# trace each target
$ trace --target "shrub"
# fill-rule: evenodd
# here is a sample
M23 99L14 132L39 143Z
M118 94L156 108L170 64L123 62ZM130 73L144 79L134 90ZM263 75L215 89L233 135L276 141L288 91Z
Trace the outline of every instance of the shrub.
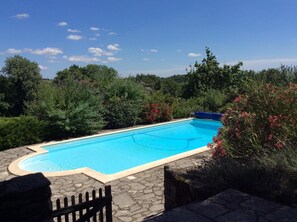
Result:
M121 79L117 79L109 85L107 91L105 95L105 106L106 112L105 114L106 128L120 128L124 127L133 126L137 121L142 109L144 97L144 90L141 86L136 83L129 80Z
M164 102L159 104L154 102L148 102L145 106L142 113L142 121L143 123L150 124L156 122L164 122L172 120L172 109L170 105L165 103Z
M296 150L293 151L293 158L289 156L290 149L279 155L279 153L275 153L266 160L261 159L248 159L244 161L228 157L218 158L208 160L203 165L190 170L183 176L187 179L190 179L192 184L196 187L202 192L202 197L206 193L208 194L207 198L225 190L231 188L267 199L293 206L297 200L294 191L296 188L296 174L290 167L277 161L281 157L287 156L288 157L287 161L294 160L296 164L297 154Z
M158 106L160 106L156 103L153 103L149 102L145 105L142 115L142 122L148 124L150 124L156 122L157 118L158 118L159 112Z
M218 112L220 112L226 104L226 100L227 96L225 95L223 91L216 90L212 89L211 89L207 91L201 96L201 104L203 107L203 111Z
M6 118L0 118L0 151L7 149L41 142L44 137L45 128L45 124L43 121L39 121L36 117L28 116L20 116L22 117Z
M297 130L297 84L290 84L286 87L276 87L269 85L264 86L252 85L249 90L245 95L241 95L236 98L231 106L223 116L222 120L223 126L219 133L214 139L215 145L210 145L213 149L214 156L220 156L229 155L233 157L245 157L260 156L266 153L282 149L288 146L296 146Z
M101 98L91 89L75 82L67 82L67 84L59 87L51 83L43 83L39 90L36 98L33 102L28 104L27 114L36 116L41 120L46 121L49 134L47 139L52 139L61 138L91 134L96 132L102 128L104 124L103 119L103 108Z
M106 128L110 128L110 129L127 127L135 125L136 122L138 118L140 110L137 104L136 104L132 101L122 100L118 98L114 98L114 99L108 101L108 105L105 106L108 111L105 116L106 126Z
M159 106L159 111L156 122L164 122L172 120L173 116L172 115L172 108L169 104L163 103L162 102Z
M176 118L182 118L189 117L191 113L198 111L203 111L203 108L201 104L201 98L197 97L192 97L194 98L186 99L188 100L179 98L174 101L172 105L173 109L173 117Z

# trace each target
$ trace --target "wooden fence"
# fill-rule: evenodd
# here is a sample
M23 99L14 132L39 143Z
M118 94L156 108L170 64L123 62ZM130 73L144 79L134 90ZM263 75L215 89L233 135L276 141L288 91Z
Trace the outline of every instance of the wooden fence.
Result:
M90 193L86 191L84 199L82 194L79 194L77 199L74 195L70 199L66 197L63 200L57 199L55 209L53 209L52 216L53 220L59 222L103 222L112 222L112 205L111 186L105 186L105 196L102 195L102 189L100 188L98 193L94 190Z

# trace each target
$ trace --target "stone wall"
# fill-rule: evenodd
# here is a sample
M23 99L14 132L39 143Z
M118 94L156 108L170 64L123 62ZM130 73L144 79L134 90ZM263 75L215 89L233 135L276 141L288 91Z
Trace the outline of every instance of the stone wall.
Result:
M8 181L0 182L0 221L19 222L42 222L40 221L47 222L53 221L49 218L52 210L52 204L50 200L51 196L50 181L46 178L41 173L38 173L14 178Z
M202 201L208 197L202 194L201 195L201 191L199 187L195 186L190 182L192 181L188 179L181 173L176 169L174 170L170 170L168 166L164 166L164 190L165 206L165 210L169 210L179 206L185 205L198 200Z

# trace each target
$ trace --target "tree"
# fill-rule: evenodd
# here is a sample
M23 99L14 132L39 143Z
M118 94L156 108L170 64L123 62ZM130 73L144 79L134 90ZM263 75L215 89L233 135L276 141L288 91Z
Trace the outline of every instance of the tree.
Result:
M63 84L69 78L79 82L89 83L89 85L91 85L95 87L103 87L110 82L112 82L118 75L117 71L114 69L110 67L103 65L97 65L91 64L84 67L80 67L76 65L73 65L68 68L58 72L56 78L55 76L54 82L59 85Z
M42 78L40 74L40 70L37 63L31 61L23 57L19 56L15 56L6 59L5 65L2 69L1 77L0 82L1 87L0 90L0 94L4 94L4 102L9 106L3 114L10 116L17 116L23 114L27 103L33 100L37 90L38 86L41 82Z
M210 50L209 48L206 48L206 58L203 59L201 63L196 62L194 66L189 68L191 68L187 75L188 81L185 87L185 96L189 98L199 96L208 91L212 89L217 90L223 90L237 85L242 76L242 72L239 67L243 66L241 62L233 66L225 65L222 67L219 66L219 63L216 58Z

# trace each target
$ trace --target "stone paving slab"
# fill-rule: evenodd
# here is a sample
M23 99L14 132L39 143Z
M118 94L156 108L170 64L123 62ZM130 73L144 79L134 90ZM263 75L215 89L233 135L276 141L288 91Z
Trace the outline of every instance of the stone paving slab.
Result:
M144 219L144 221L153 222L169 221L182 222L186 221L189 222L257 222L297 222L297 209L292 208L285 206L240 192L236 190L230 189L210 198L202 202L197 202L165 212L163 214L153 217ZM232 203L232 207L227 207Z

